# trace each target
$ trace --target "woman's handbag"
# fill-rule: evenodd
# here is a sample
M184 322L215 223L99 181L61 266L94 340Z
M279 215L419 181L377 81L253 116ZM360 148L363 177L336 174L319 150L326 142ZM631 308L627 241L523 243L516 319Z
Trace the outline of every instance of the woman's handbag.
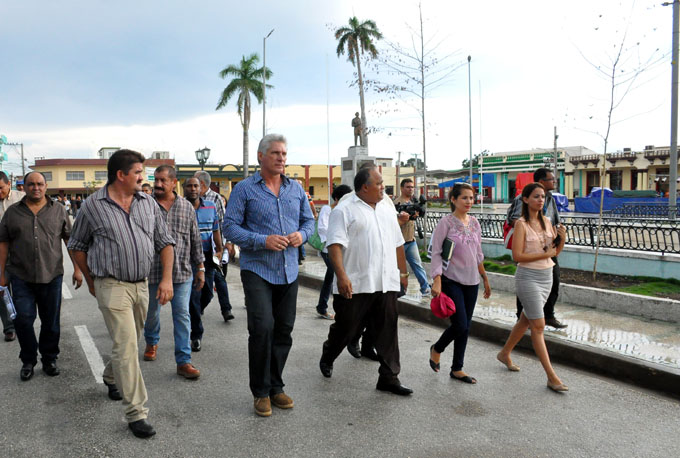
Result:
M310 238L308 239L307 243L320 252L325 248L326 243L321 241L318 231L318 221L316 221L315 224L315 228L314 232Z
M456 308L454 303L452 299L442 292L436 297L433 297L430 304L430 307L434 315L440 318L445 319L456 313Z

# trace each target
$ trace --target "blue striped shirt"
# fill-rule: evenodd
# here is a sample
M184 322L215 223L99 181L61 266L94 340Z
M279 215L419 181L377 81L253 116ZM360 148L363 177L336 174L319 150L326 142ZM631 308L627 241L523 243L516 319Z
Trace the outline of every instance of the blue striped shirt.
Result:
M283 176L278 198L267 187L260 173L255 174L239 182L232 190L225 214L223 229L224 237L240 247L241 252L240 269L251 271L271 284L289 284L295 281L298 275L298 249L291 246L280 252L265 249L267 235L281 235L285 236L298 231L302 234L304 244L314 231L314 219L305 192L300 184Z

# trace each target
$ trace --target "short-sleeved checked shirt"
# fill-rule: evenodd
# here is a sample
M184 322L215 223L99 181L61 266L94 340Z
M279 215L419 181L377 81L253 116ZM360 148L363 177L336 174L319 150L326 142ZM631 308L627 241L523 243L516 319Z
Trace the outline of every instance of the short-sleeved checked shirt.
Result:
M68 245L71 250L87 252L87 265L93 277L112 277L120 281L137 282L146 279L150 272L154 254L169 245L175 244L157 204L152 197L142 192L135 193L128 213L109 197L107 184L85 200L76 218Z
M63 259L61 241L68 238L71 232L71 223L63 205L56 205L49 197L45 206L38 211L37 215L32 212L25 203L26 196L21 201L9 207L5 213L0 223L0 242L9 242L9 255L6 267L8 272L30 283L48 283L59 275L63 275Z
M192 277L192 265L197 265L205 261L201 244L201 240L193 206L190 202L174 193L175 199L168 212L161 204L157 204L168 226L169 231L176 243L174 250L173 277L173 283L184 283ZM162 268L159 254L155 253L148 283L155 284L160 283L162 276Z
M221 226L224 219L224 206L220 195L211 189L208 189L206 193L202 198L207 201L213 202L215 206L218 220L218 225Z

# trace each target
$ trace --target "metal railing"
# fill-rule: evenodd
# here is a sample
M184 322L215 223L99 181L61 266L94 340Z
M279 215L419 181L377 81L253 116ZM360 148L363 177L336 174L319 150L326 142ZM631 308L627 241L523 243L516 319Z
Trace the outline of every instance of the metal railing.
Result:
M671 215L680 216L680 206L673 206L663 203L654 204L650 203L639 204L635 203L626 203L604 213L610 216L614 216L632 218L647 218L652 217L663 218L667 218Z
M602 226L599 233L600 241L600 247L609 248L680 254L680 220L624 218L607 216L603 218ZM562 213L561 218L563 223L567 228L568 239L567 244L571 245L595 247L598 236L598 217L574 217ZM506 215L500 214L486 214L472 213L480 223L483 238L503 239L503 223ZM441 218L450 213L428 211L423 221L418 221L424 226L426 233L431 234Z

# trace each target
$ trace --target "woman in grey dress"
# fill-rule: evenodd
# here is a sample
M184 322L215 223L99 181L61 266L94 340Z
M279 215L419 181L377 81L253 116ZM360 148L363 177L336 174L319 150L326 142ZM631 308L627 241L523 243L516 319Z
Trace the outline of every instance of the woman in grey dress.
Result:
M540 183L531 183L523 188L522 195L523 204L521 217L515 225L512 247L513 258L518 264L515 279L516 293L524 308L507 341L502 350L497 354L497 359L511 371L519 371L519 367L512 362L510 354L529 327L533 347L547 375L547 387L556 392L568 391L568 387L559 378L552 367L544 339L545 320L543 314L543 307L552 287L552 268L554 264L551 258L559 255L564 245L566 237L566 228L560 224L556 230L551 224L550 220L542 215L545 201L545 190Z

